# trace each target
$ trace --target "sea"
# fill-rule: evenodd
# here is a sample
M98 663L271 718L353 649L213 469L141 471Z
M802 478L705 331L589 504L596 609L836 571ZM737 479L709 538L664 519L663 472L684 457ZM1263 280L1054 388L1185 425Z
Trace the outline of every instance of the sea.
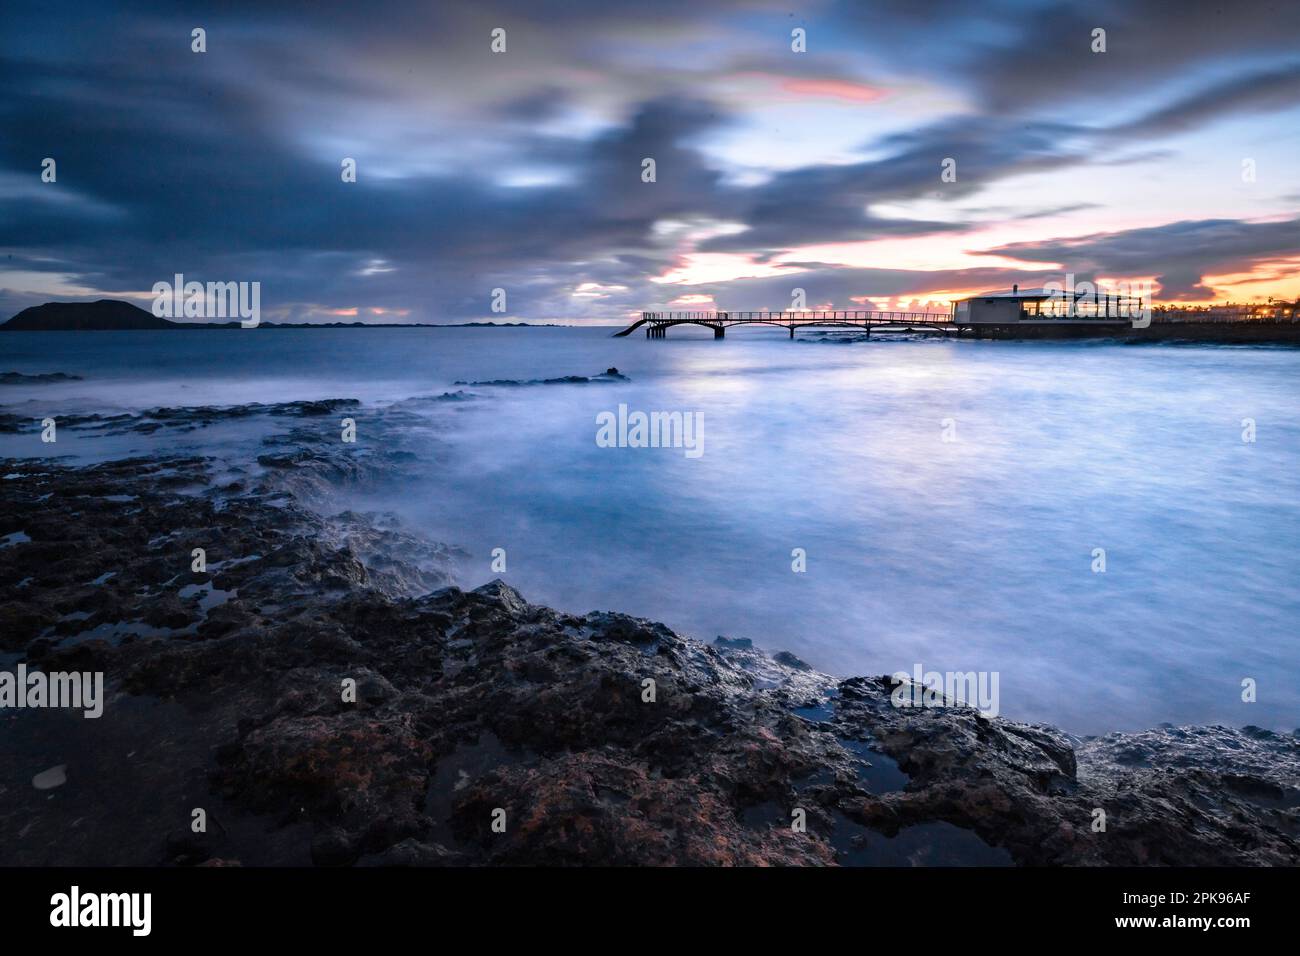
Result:
M0 384L0 413L33 418L338 398L355 398L356 447L388 442L410 452L412 469L340 491L330 507L390 511L414 531L464 549L457 582L468 589L500 577L533 601L569 611L614 610L657 620L698 639L745 638L839 676L916 673L996 675L998 713L1087 735L1173 724L1253 725L1290 732L1300 721L1300 351L1283 347L954 340L928 337L733 329L720 341L705 329L673 329L666 339L616 338L604 327L258 329L217 331L0 333L0 372L76 374L78 380ZM340 415L290 419L255 416L200 428L111 435L69 427L44 444L38 431L0 434L0 457L59 457L71 463L140 455L197 453L252 468L268 437L293 425L341 435ZM659 443L625 424L654 421ZM689 448L677 423L694 425Z

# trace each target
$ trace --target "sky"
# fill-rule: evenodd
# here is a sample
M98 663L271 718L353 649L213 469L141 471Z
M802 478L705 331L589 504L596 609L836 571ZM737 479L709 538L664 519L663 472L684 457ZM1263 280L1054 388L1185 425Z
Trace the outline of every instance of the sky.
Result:
M799 288L809 308L926 307L963 294L1077 278L1100 282L1151 281L1157 301L1198 303L1300 297L1300 4L1292 0L1047 2L1043 0L803 0L424 2L5 2L0 7L0 320L38 302L119 297L149 309L157 281L260 282L263 320L310 322L554 321L616 324L645 309L789 309ZM355 160L356 182L344 182L343 160ZM205 31L205 52L193 51L195 28ZM645 159L654 159L654 182L642 181ZM505 52L493 51L494 30L504 30Z

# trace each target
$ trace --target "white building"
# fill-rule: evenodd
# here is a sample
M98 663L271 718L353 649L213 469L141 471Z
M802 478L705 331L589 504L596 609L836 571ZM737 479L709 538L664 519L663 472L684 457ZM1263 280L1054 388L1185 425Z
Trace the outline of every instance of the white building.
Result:
M1036 289L1020 290L1017 284L1012 290L991 292L955 301L950 309L952 322L965 326L1023 326L1027 325L1105 327L1127 325L1133 317L1141 314L1141 302L1135 298L1111 294L1101 291L1094 293L1081 291Z

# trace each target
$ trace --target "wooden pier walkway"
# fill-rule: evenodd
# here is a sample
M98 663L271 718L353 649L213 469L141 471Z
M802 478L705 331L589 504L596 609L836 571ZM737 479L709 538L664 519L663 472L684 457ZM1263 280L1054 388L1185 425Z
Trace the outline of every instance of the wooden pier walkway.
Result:
M959 330L948 313L862 310L858 311L709 312L643 312L641 318L614 335L623 338L644 325L647 338L664 338L669 327L680 325L697 325L712 329L716 338L723 338L727 327L739 325L768 325L787 328L792 339L796 329L810 327L848 327L866 330L870 329L927 332L946 334Z

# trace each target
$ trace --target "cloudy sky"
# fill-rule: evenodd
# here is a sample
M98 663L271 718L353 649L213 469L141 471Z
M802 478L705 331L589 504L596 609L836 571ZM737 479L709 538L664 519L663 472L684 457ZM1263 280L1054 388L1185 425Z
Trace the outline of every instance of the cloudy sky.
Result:
M1037 2L1033 0L780 0L432 2L84 2L5 0L0 7L0 319L36 302L111 296L150 305L152 284L178 273L202 281L260 281L264 319L307 321L566 320L616 322L643 308L789 308L792 288L804 288L810 308L941 302L957 294L1076 276L1105 280L1153 280L1162 301L1300 297L1300 4L1294 0ZM507 290L508 316L491 313L492 289ZM342 182L342 159L356 159L357 182ZM206 30L206 53L191 52L193 28ZM56 182L41 181L44 158L56 159ZM641 181L645 157L656 160L656 182ZM806 30L806 53L791 50L794 29ZM1105 29L1106 53L1092 52L1094 29ZM505 53L490 49L495 28L505 29ZM941 179L944 160L955 160L956 182Z

